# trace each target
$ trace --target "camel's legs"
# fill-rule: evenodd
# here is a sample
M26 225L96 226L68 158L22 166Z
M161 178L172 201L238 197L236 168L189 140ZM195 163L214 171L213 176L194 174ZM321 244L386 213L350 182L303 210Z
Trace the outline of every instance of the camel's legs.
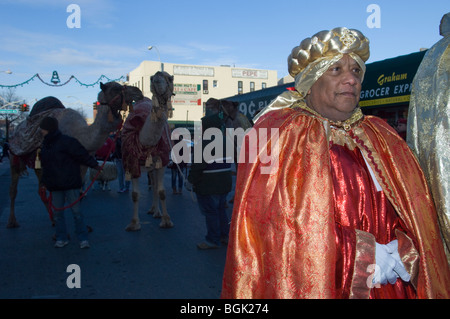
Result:
M141 226L139 216L139 198L140 194L139 185L139 179L137 178L133 178L132 181L132 190L133 212L133 216L130 224L126 227L126 231L135 231L140 230Z
M161 211L159 205L159 199L158 190L159 192L158 185L158 180L157 171L159 170L153 167L150 172L151 176L152 192L152 205L149 211L148 210L148 214L150 214L155 218L161 218Z
M158 198L161 203L162 213L162 219L160 225L161 228L169 228L173 227L173 223L171 220L167 210L166 203L166 195L164 185L164 177L165 167L164 167L153 170L155 171L154 175L156 183L157 191ZM154 191L156 194L156 189Z

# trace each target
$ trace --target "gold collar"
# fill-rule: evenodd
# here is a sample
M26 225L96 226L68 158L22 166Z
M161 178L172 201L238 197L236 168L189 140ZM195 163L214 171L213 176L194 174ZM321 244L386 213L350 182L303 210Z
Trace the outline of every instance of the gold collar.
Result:
M341 128L345 130L346 131L350 131L353 126L357 123L364 118L364 116L359 106L357 106L350 117L344 121L333 121L329 119L324 117L314 110L306 105L306 102L303 100L296 102L292 107L295 108L300 108L310 113L323 121L328 121L332 127Z

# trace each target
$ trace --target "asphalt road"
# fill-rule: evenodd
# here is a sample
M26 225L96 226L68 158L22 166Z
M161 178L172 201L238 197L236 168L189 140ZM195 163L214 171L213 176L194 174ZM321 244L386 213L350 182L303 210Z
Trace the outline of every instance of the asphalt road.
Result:
M226 246L213 250L199 250L195 245L204 239L206 229L204 220L192 195L183 189L183 195L172 195L170 170L166 170L165 179L168 210L175 227L168 229L159 228L159 221L146 213L151 205L151 193L148 189L146 178L140 180L142 195L140 203L142 228L139 232L126 232L125 228L130 221L132 212L131 193L118 194L118 181L111 182L111 191L106 191L91 189L81 203L86 223L94 229L89 235L90 249L80 249L74 234L71 214L68 210L66 219L72 239L65 248L55 248L52 237L54 233L48 214L37 192L37 180L33 171L20 179L16 204L16 217L21 227L14 229L6 229L9 212L9 189L10 177L8 160L0 164L0 299L216 299L220 297L221 283L226 254ZM232 208L230 203L229 214Z

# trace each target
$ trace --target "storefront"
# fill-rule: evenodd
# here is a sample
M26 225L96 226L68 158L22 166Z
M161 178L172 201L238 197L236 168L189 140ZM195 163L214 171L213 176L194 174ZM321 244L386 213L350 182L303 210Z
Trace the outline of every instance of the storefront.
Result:
M426 51L422 51L414 53L371 63L366 65L366 72L362 87L360 99L360 105L364 114L372 115L376 115L384 119L394 127L400 118L407 119L407 115L413 79L422 60ZM252 119L257 111L269 104L276 96L280 94L288 88L294 86L294 82L282 85L231 97L228 100L240 102L239 110Z
M360 105L364 113L378 116L384 119L394 127L399 119L407 119L408 115L408 110L413 79L422 60L426 51L422 51L414 53L367 64L367 69L365 78L362 87L360 99Z

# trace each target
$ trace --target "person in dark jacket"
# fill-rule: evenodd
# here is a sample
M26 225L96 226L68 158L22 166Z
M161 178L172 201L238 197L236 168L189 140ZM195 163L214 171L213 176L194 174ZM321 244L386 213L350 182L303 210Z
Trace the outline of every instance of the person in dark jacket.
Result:
M9 159L9 144L6 140L3 146L3 151L0 158L0 162L2 162L3 158L6 157Z
M230 219L226 211L226 198L232 187L231 165L232 157L226 158L226 137L225 133L226 125L222 114L217 114L210 115L202 118L202 128L203 132L210 128L217 128L221 130L221 136L217 136L223 141L223 150L222 154L216 153L210 155L217 155L210 159L203 157L201 163L192 163L188 178L189 183L193 184L193 189L196 194L200 210L205 217L207 232L204 242L197 244L198 249L205 249L218 248L222 244L227 244L228 240L229 227ZM208 140L202 140L203 150L208 143Z
M129 191L130 187L131 181L126 179L125 176L125 172L123 167L122 152L122 145L121 132L120 132L118 137L115 142L115 149L113 155L114 161L115 161L118 173L118 177L119 187L118 193L124 193Z
M78 198L82 184L81 170L80 165L85 165L100 170L101 168L93 156L91 156L78 140L72 137L62 134L58 127L58 122L56 118L52 117L44 117L40 124L40 128L44 138L40 154L42 169L42 177L41 181L47 190L51 192L52 204L55 208L55 212L54 218L56 230L56 240L55 247L63 247L68 244L66 224L64 214L64 210L60 209L67 203L67 206L75 202ZM77 237L80 242L80 248L89 248L87 227L84 222L82 214L80 210L80 203L76 202L71 208L73 215L75 226L75 230Z
M180 161L174 161L171 157L171 159L168 166L171 170L171 180L173 193L174 195L178 194L182 194L183 180L185 173L186 175L187 167L187 163L184 161L178 162ZM185 143L182 136L180 135L177 141L175 136L175 146L179 143ZM183 148L181 148L179 154L181 158L183 155Z

